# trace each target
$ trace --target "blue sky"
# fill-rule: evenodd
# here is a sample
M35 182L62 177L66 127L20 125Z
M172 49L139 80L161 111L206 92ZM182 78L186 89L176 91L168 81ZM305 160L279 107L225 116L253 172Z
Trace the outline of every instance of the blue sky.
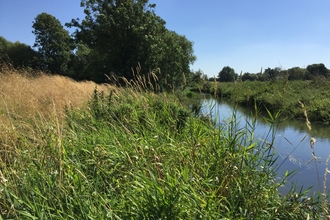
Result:
M155 12L167 22L167 28L187 37L190 41L194 42L194 50L198 60L190 67L195 71L200 69L210 77L216 75L225 65L234 68L237 73L244 72L257 73L260 69L280 67L285 70L294 67L305 67L310 64L317 63L323 63L330 70L330 0L324 0L239 0L149 0L149 3L156 3L156 8ZM32 22L37 15L43 12L51 14L61 21L63 25L73 18L84 17L83 10L80 6L80 0L0 0L0 35L13 42L18 41L29 45L33 45L35 38L32 32Z

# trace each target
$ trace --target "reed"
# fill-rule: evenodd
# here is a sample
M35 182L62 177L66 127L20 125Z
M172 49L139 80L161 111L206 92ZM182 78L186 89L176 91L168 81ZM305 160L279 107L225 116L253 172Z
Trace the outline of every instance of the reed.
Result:
M304 199L303 193L295 190L283 196L279 194L278 189L284 183L275 181L276 174L271 166L276 162L273 150L269 145L254 139L255 121L244 127L239 127L239 119L234 112L232 117L219 124L204 116L197 117L185 103L182 93L158 93L155 89L159 86L153 81L147 82L156 76L136 76L135 81L125 81L127 85L122 88L105 85L98 85L88 82L78 83L62 77L42 75L30 78L19 74L10 74L1 72L1 79L8 85L2 94L1 116L6 119L7 131L1 133L0 194L0 212L3 219L182 219L304 219L308 218L321 219L322 213L321 202L314 198ZM15 107L7 97L22 98L21 108ZM43 97L49 89L53 93L43 102L38 102L38 97ZM25 92L17 91L24 84ZM35 91L31 96L29 89ZM23 102L29 96L31 100ZM328 206L323 200L322 205Z
M214 85L210 87L210 89L205 92L215 95L217 97L223 97L234 103L237 103L244 106L253 107L254 101L258 102L258 106L263 106L265 108L270 109L274 113L280 110L283 116L305 120L301 107L297 102L297 99L304 103L309 115L308 116L310 121L313 122L329 123L330 115L330 111L328 107L330 103L330 101L327 96L330 92L329 87L330 81L326 80L316 79L312 81L289 81L286 77L286 80L268 81L263 82L261 81L245 81L240 84L239 89L232 84L234 83L225 83L213 82Z

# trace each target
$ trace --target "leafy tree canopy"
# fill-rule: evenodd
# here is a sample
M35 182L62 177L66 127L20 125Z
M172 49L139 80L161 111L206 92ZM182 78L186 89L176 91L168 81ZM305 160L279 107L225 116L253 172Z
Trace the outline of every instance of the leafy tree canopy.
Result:
M235 81L238 75L239 74L236 74L234 69L228 66L226 66L218 73L218 77L217 80L221 82L230 82Z
M278 67L274 68L273 69L268 67L269 68L265 69L264 74L263 72L264 76L268 76L265 78L269 78L271 80L275 80L276 78L279 74L281 70L282 69Z
M16 68L21 67L27 67L36 68L37 56L36 52L29 46L25 44L18 42L18 41L14 43L6 40L6 39L0 36L0 60L1 62L10 63Z
M288 74L288 80L303 80L308 79L307 70L299 67L294 67L292 68L291 68L287 70Z
M308 65L306 69L307 69L307 70L311 75L312 76L319 76L328 77L330 73L330 71L325 67L326 66L322 63L318 64L314 64Z
M242 81L254 81L258 80L258 78L257 74L247 72L243 74L241 78Z
M68 73L68 65L70 58L71 50L73 49L73 45L69 33L63 27L58 19L51 15L46 13L40 13L35 19L32 27L35 29L32 31L36 37L34 47L38 48L38 52L40 57L41 67L50 71L54 73L60 74L64 74L64 75Z
M155 4L148 4L148 0L81 0L81 6L84 7L85 18L81 21L75 18L65 26L77 28L74 34L76 44L84 45L85 50L89 51L82 60L81 55L77 54L78 58L76 61L85 65L85 77L101 83L105 78L105 74L113 74L117 76L125 76L128 80L134 78L132 68L136 67L139 63L142 68L141 74L146 74L150 71L154 71L158 68L159 80L170 84L177 83L182 77L183 72L188 72L190 64L196 59L193 53L193 44L184 37L166 29L165 25L165 21L154 13Z

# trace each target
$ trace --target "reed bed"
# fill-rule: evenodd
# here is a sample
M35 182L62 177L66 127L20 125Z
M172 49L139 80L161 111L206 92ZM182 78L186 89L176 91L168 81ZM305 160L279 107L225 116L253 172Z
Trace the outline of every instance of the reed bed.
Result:
M322 78L315 78L314 80L298 81L279 80L273 81L256 81L234 82L223 83L215 82L211 83L205 91L218 97L226 98L231 101L249 107L253 107L255 101L261 107L265 109L266 108L273 111L273 113L280 110L282 115L285 116L304 120L305 118L298 101L299 100L304 103L309 114L309 120L312 122L320 122L328 124L330 121L330 111L328 107L330 103L328 96L330 92L330 81Z
M287 195L281 195L277 189L284 185L289 173L279 180L273 168L276 158L270 143L255 141L254 136L255 121L239 128L235 114L223 124L215 124L212 118L191 111L192 105L185 105L183 94L154 93L159 86L153 81L148 83L148 79L157 76L139 77L134 81L127 81L126 88L120 88L86 82L78 83L63 77L44 75L32 76L10 69L1 72L1 92L2 103L0 109L2 119L0 166L0 213L3 219L323 219L328 205L321 197L308 197L307 193L293 188ZM271 129L275 127L276 118L270 117Z

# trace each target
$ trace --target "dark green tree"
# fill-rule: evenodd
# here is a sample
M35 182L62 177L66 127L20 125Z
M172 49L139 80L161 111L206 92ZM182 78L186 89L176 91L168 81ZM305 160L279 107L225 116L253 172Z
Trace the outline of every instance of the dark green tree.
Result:
M37 66L37 53L29 46L25 44L18 42L13 43L0 36L0 61L3 62L12 64L15 68L23 67L27 67L36 68Z
M73 44L69 34L63 27L58 19L51 15L46 13L40 13L35 19L32 27L35 29L32 31L36 37L34 46L38 49L40 60L42 70L43 69L49 70L50 72L64 75L68 75L68 65L70 58L71 52L73 48Z
M8 48L10 47L11 43L12 42L7 41L4 37L0 36L0 59L2 62L6 61L8 55L7 54Z
M323 63L319 63L321 64L314 64L308 65L306 69L307 69L307 70L312 77L319 76L325 77L329 77L330 73L329 69L327 69Z
M268 67L269 68L265 69L264 73L262 74L264 74L264 78L272 80L276 80L276 78L279 74L281 70L281 68L279 67L277 67L273 69Z
M305 77L309 77L307 75L307 70L303 68L298 67L294 67L292 68L291 68L287 70L288 74L288 80L301 80L308 79Z
M74 34L76 43L83 44L89 50L89 54L85 57L88 62L84 76L98 82L102 82L106 79L105 74L112 74L119 77L123 76L129 80L134 77L133 71L139 63L142 68L140 74L146 74L150 71L160 70L162 71L156 71L159 75L159 79L164 81L168 80L168 83L173 83L178 78L182 77L183 72L189 71L189 64L195 59L192 53L192 43L188 41L185 37L169 31L165 27L165 21L154 13L155 4L148 4L148 0L81 0L81 6L84 7L85 17L81 22L75 19L65 25L69 27L75 27L76 30Z
M241 81L256 81L258 78L257 74L251 73L246 72L246 73L243 74L241 79L243 80Z
M77 43L75 47L76 47L75 53L72 53L71 56L69 64L68 63L69 69L69 76L77 80L92 80L94 79L90 78L91 74L86 74L91 70L90 65L94 63L93 57L91 53L91 49L86 45L82 43Z
M165 31L165 22L153 13L153 5L146 6L147 1L142 1L124 0L120 1L98 0L82 0L81 5L84 9L86 15L84 20L80 24L79 20L74 19L69 23L65 24L69 27L76 27L75 36L76 42L83 45L89 50L89 54L85 58L89 61L88 63L86 76L95 81L101 82L106 79L105 74L113 73L118 76L123 76L129 79L133 78L132 68L136 67L140 61L144 69L153 69L154 62L151 62L150 57L157 55L158 41L157 37Z
M228 66L226 66L218 73L218 77L217 80L221 82L231 82L235 81L238 75L239 74L236 74L234 69Z

